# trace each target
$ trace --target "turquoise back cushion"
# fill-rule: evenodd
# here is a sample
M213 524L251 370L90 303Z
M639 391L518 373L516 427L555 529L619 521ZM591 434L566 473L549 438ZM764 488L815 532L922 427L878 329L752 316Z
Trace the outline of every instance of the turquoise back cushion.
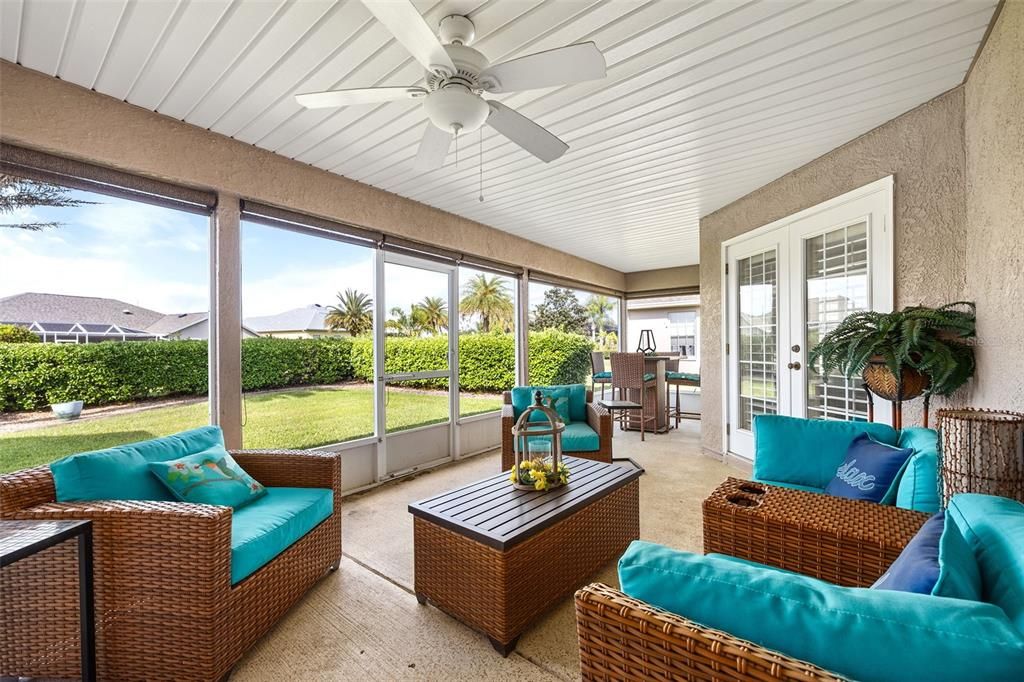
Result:
M704 625L812 663L852 679L881 681L978 682L1017 679L1024 668L1024 637L1000 609L990 604L911 593L839 587L816 579L720 557L694 555L643 542L633 542L619 563L620 584L626 594Z
M184 502L225 506L239 508L266 494L266 488L244 471L222 445L216 445L199 453L172 460L149 463L150 471L176 498Z
M569 395L568 412L570 421L586 421L586 387L582 384L573 384L569 385L541 386L528 386L514 387L511 392L513 410L516 420L521 415L523 411L532 405L534 401L534 393L538 388L544 392L555 389L566 389Z
M947 520L954 522L973 551L980 571L982 599L1001 608L1019 629L1024 633L1024 504L1006 498L976 494L960 494L952 498L946 511Z
M814 420L773 415L758 415L754 422L755 442L754 477L760 480L780 481L824 489L832 479L846 455L851 442L860 434L867 433L877 441L889 445L896 445L898 434L892 427L880 423Z
M200 452L216 445L223 447L223 434L218 426L207 426L164 437L66 457L50 464L58 502L84 501L110 499L173 501L175 497L150 472L149 463L175 459Z
M929 513L935 513L940 509L938 479L937 431L921 427L912 427L901 430L898 443L899 447L912 448L915 452L906 465L897 485L895 499L891 501L898 507Z
M231 583L237 583L270 561L331 515L333 511L333 491L329 489L311 488L284 488L270 487L265 496L233 512L231 531Z

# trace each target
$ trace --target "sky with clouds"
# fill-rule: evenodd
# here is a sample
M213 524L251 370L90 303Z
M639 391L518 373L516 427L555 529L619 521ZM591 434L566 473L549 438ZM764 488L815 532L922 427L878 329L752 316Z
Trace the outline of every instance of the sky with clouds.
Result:
M38 207L3 216L0 222L11 223L33 220L62 222L61 226L37 232L0 228L0 297L29 291L113 298L165 313L195 312L208 310L209 221L206 217L102 195L73 191L73 197L96 203L66 208ZM335 302L337 293L351 287L369 294L373 286L371 249L251 223L242 223L243 316L269 315L312 304L328 305ZM443 274L388 264L385 275L387 307L407 307L427 296L446 297L446 282ZM530 307L542 301L547 285L531 284ZM463 268L461 274L463 283L476 272Z

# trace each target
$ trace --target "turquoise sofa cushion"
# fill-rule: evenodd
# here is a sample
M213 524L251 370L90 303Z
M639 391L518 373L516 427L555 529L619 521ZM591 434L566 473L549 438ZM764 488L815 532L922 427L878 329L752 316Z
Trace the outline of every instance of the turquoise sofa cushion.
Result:
M860 434L867 433L877 441L890 445L896 445L898 434L892 427L880 423L814 420L774 415L757 415L754 422L755 442L754 477L760 480L782 481L824 489L842 462L852 441Z
M612 377L611 371L600 371L602 372L597 372L593 374L593 379L597 380L606 379L610 380Z
M639 541L633 542L619 562L619 577L623 593L707 626L838 673L852 679L880 681L978 682L1017 679L1024 666L1024 637L999 608L990 604L911 593L840 587L816 579L711 556L701 556Z
M216 426L206 426L169 436L66 457L49 464L54 479L57 502L101 500L108 499L174 501L174 496L150 472L149 463L175 459L201 452L215 445L223 447L224 443L221 429Z
M233 512L231 530L231 583L236 584L266 564L305 535L333 512L333 491L329 489L269 487L263 497Z
M149 467L151 472L178 499L185 502L226 506L239 508L257 499L266 493L265 487L245 472L222 446L216 445L200 453L162 462L150 462Z
M524 410L533 404L533 394L538 389L545 391L551 389L567 389L569 393L569 417L571 421L586 421L586 387L582 384L571 384L567 385L539 386L528 386L514 387L511 392L514 417L518 419Z
M1024 504L1006 498L976 494L960 494L952 497L946 511L948 520L954 522L973 551L980 571L983 600L1001 608L1018 629L1024 632Z
M574 422L567 424L562 436L562 452L567 453L596 451L600 449L600 439L598 433L591 428L586 422ZM549 442L550 436L539 436L528 440Z
M797 484L781 481L766 480L757 478L753 478L754 481L770 485L805 491L820 493L823 493L823 488L819 487Z
M892 503L899 507L929 513L935 513L940 509L938 479L937 431L921 427L911 427L901 430L897 445L902 448L912 448L915 452L906 465L899 479L895 496L891 500L883 499L883 503Z

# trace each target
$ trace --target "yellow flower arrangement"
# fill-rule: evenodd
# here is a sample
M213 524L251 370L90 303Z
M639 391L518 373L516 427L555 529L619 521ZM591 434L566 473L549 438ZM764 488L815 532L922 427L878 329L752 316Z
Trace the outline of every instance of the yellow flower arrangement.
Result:
M568 483L570 472L566 464L560 463L556 472L554 469L552 463L538 458L522 461L517 472L514 467L510 473L510 481L524 485L532 485L536 491L543 491L555 484L563 485Z

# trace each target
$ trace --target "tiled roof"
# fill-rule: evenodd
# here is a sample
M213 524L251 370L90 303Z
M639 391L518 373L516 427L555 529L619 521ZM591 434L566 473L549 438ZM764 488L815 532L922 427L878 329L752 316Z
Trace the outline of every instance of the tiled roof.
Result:
M44 321L127 326L137 329L145 329L166 316L162 313L118 300L106 298L28 292L0 298L0 320L25 323Z

